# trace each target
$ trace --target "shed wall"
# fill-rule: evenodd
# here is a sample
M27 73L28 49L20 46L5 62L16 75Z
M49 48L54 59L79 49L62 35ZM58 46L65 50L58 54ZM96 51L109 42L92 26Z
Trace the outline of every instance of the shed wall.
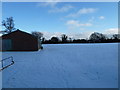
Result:
M29 34L22 32L14 32L16 33L12 33L8 35L3 36L2 40L3 42L3 46L4 44L3 49L5 50L10 50L9 48L11 47L12 52L13 51L37 51L38 49L38 39L35 37ZM9 40L11 40L11 45L10 43ZM6 41L7 39L8 41ZM10 45L10 47L8 46ZM7 49L6 47L7 45Z

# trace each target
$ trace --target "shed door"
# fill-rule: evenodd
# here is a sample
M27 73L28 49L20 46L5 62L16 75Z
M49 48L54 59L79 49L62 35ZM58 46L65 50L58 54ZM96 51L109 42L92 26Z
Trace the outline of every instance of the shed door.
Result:
M12 50L12 43L11 39L3 39L2 42L2 49L5 50Z

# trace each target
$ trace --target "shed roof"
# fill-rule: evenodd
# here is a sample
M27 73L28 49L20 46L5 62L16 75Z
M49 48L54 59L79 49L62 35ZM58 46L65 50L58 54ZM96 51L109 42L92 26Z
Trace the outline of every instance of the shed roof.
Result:
M7 34L2 35L2 38L11 36L12 35L20 33L26 34L33 37L33 38L37 38L35 36L29 33L22 31L18 29L17 30Z

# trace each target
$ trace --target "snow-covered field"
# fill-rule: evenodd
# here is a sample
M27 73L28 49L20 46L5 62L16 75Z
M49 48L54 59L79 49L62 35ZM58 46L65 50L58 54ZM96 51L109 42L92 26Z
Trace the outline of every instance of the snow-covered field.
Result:
M10 57L8 56L13 56L15 63L15 64L3 70L3 88L117 88L118 86L118 45L119 44L116 43L112 44L64 44L52 45L54 44L48 45L43 45L44 49L39 51L29 52L3 52L3 58Z

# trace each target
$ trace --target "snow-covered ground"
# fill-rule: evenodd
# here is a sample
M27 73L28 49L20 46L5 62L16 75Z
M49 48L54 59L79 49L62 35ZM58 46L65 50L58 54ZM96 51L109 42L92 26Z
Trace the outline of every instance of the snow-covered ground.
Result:
M3 58L10 57L8 56L13 56L15 63L15 64L3 70L3 88L117 88L118 86L118 45L119 44L116 43L112 44L64 44L52 45L54 44L48 45L43 45L44 49L39 51L29 52L3 52Z

